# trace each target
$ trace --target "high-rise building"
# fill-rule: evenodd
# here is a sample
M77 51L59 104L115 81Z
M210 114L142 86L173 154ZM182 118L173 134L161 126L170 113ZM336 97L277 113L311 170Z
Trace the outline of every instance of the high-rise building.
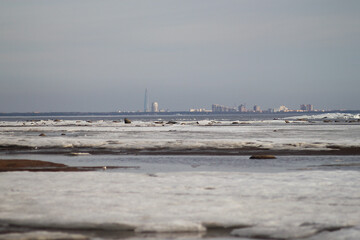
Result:
M305 111L314 111L314 108L312 104L301 104L300 106L300 110Z
M261 112L261 110L260 106L256 105L255 104L253 110L256 112Z
M313 105L309 104L306 105L306 110L309 111L314 111L314 109Z
M146 87L145 91L144 102L144 112L149 112L149 99L147 89Z
M153 102L152 105L152 112L159 112L159 107L157 102Z
M218 104L212 104L212 112L221 112L222 110L222 106Z
M247 112L247 110L245 106L246 105L241 104L240 106L239 104L238 111L241 112Z

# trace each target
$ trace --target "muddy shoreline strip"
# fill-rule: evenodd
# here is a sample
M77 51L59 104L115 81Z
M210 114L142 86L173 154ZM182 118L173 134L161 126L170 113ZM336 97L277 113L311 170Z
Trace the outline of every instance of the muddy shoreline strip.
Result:
M133 168L140 168L137 166L108 166L104 167L100 166L85 166L87 167L78 166L74 167L63 164L56 163L45 161L36 160L16 159L9 160L0 160L0 172L19 171L43 172L72 172L91 171L124 168L122 169Z
M239 155L239 156L259 154L264 155L268 154L281 156L292 155L302 156L309 155L360 155L360 146L351 146L347 147L335 145L328 146L326 149L283 149L275 149L256 147L228 148L218 148L206 147L190 149L190 148L179 149L167 147L149 148L138 149L130 148L109 149L89 147L65 148L36 148L13 145L6 146L0 146L0 153L11 154L33 154L66 155L88 154L95 155L193 155L234 156Z

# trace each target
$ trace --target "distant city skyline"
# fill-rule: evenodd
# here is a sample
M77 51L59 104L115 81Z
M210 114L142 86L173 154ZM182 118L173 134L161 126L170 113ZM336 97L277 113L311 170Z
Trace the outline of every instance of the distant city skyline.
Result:
M284 105L280 105L279 107L275 107L264 109L260 106L256 104L249 108L245 104L241 104L237 106L231 107L223 105L211 103L211 110L205 107L201 108L189 108L188 111L191 112L244 112L242 113L249 112L261 113L264 112L304 112L336 110L344 110L342 109L315 109L313 104L299 104L299 108L289 108ZM118 112L142 112L146 113L151 112L151 113L164 112L169 112L184 111L186 110L179 110L159 109L159 104L156 100L152 102L150 108L150 103L148 90L146 87L144 97L144 111L135 110L129 111L118 110Z
M258 113L265 112L283 112L302 111L306 112L313 111L318 111L335 110L333 109L321 109L315 110L314 105L310 104L300 104L298 108L289 108L284 105L278 106L280 107L275 107L264 109L260 106L256 104L252 108L247 108L246 104L241 104L237 106L231 107L223 105L211 103L211 109L207 109L206 107L200 108L189 108L188 111L193 112L260 112ZM127 112L145 112L144 113L150 112L154 113L159 112L186 111L187 110L169 109L159 109L159 104L157 101L153 101L150 107L150 100L149 93L147 88L145 88L144 99L144 106L143 111L137 110L132 110ZM120 112L126 112L128 111L121 110L117 110ZM336 109L339 110L341 109Z
M174 111L186 111L190 109L211 108L212 103L233 107L245 104L252 107L257 104L262 109L274 108L283 105L291 109L299 108L299 104L311 103L318 109L343 109L360 110L359 94L360 84L360 0L309 0L295 1L281 0L271 1L251 0L147 1L113 0L97 1L91 0L59 1L19 0L15 1L0 1L0 112L49 112L74 111L79 112L144 111L144 88L149 91L148 110L153 102L158 102L159 108Z

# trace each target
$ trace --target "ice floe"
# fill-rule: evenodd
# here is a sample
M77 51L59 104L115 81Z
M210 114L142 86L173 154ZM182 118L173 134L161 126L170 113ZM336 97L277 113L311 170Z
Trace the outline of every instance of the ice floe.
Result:
M0 122L0 148L35 148L39 151L44 148L48 151L62 149L78 148L77 152L85 148L99 149L111 151L118 150L125 151L146 149L151 150L165 150L180 151L190 149L195 150L210 149L233 149L252 148L286 150L330 150L329 146L348 147L360 147L360 124L316 124L304 123L286 124L283 120L249 121L245 124L234 124L224 121L203 120L198 122L190 121L180 124L158 124L142 121L135 121L131 124L102 120L93 122L69 120L56 121L50 120L43 120L36 122Z

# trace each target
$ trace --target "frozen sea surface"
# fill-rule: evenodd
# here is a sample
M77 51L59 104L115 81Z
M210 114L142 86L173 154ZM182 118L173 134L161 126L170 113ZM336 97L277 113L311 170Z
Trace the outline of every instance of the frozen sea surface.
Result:
M171 117L155 119L134 118L130 125L111 118L75 119L77 118L27 120L22 118L0 120L0 159L35 159L62 163L72 166L136 166L140 168L85 172L12 172L0 173L0 239L201 239L251 239L360 240L360 162L358 150L360 146L360 123L358 114L331 113L320 115L289 116L282 119L263 117L234 116L214 119L203 117L195 119L177 117L174 122L168 123ZM288 152L270 160L249 160L248 149L273 149ZM306 155L308 150L327 154L334 146L357 149L346 156L342 155ZM288 153L292 152L302 152L301 156ZM232 156L225 154L231 152Z
M11 152L59 153L84 152L96 153L145 154L155 153L160 154L199 154L203 153L224 154L236 154L258 150L267 151L330 151L340 148L354 148L359 154L360 144L360 122L357 114L343 114L339 113L325 116L320 115L312 116L300 116L284 119L238 120L182 120L169 122L161 120L156 121L136 120L129 125L121 121L101 120L44 120L30 121L24 120L0 122L0 150Z
M58 231L75 230L109 230L132 233L134 238L144 237L144 233L195 233L191 237L198 238L215 228L223 228L228 230L228 237L271 239L360 239L360 191L358 185L360 178L360 171L312 171L269 173L203 172L179 172L148 174L140 173L104 172L54 173L46 173L16 172L0 174L0 221L4 227L10 225L25 228L54 229Z

